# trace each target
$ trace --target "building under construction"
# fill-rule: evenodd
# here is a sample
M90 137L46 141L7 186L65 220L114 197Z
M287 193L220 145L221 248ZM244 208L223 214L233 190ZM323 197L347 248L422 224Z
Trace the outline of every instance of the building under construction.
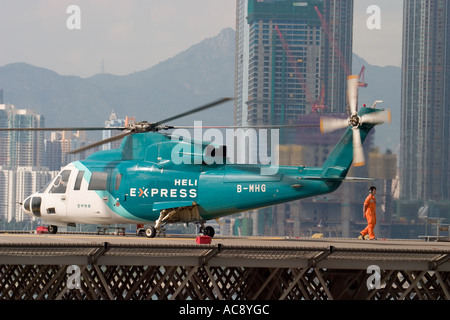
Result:
M301 1L283 0L260 1L256 0L237 0L236 79L235 125L318 124L320 114L345 115L347 111L346 90L346 79L351 69L352 57L353 0L334 1L307 0ZM311 221L311 226L325 225L321 221L330 224L332 215L341 224L341 207L347 206L340 203L345 196L333 194L325 198L300 201L258 210L258 214L244 214L238 221L240 232L258 235L300 235ZM318 128L282 129L280 133L280 163L288 165L296 165L321 166L339 139L339 134L322 135ZM351 231L339 229L339 234L349 235ZM365 194L355 198L354 201L359 202ZM353 194L353 192L341 187L346 192ZM338 215L335 206L339 209Z
M303 1L283 0L273 1L237 0L236 84L236 104L235 121L237 125L254 125L285 124L294 121L301 115L315 113L346 113L346 78L351 68L352 50L353 0L333 1L307 0Z

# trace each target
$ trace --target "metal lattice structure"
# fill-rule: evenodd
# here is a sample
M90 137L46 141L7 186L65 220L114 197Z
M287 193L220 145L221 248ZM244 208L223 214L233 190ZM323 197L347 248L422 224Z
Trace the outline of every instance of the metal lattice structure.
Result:
M332 246L321 248L224 246L220 245L116 245L105 243L101 245L10 244L0 247L0 299L13 300L206 300L325 300L339 299L402 300L416 299L450 300L450 250L412 250L336 248ZM369 266L375 266L378 272L368 273Z

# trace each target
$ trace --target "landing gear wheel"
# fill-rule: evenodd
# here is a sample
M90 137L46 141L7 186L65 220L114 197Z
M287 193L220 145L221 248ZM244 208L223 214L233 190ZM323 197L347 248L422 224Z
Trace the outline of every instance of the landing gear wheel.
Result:
M58 227L54 225L50 225L49 227L48 225L48 233L51 234L56 234L58 230Z
M145 230L145 233L146 237L150 238L154 238L156 235L156 231L155 227L151 226Z
M203 234L212 238L214 237L215 233L215 231L213 227L209 226L208 226L204 228L203 233Z

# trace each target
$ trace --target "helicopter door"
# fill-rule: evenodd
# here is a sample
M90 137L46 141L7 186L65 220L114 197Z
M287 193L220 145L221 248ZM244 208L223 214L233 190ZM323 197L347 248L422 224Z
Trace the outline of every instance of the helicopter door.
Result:
M69 180L71 174L71 170L62 170L58 175L53 181L47 195L45 196L45 200L44 204L45 212L49 218L53 215L60 217L62 216L65 217L67 213L67 188Z
M108 193L109 188L108 188L110 181L110 169L98 169L98 171L93 170L87 187L87 191L85 201L89 201L88 207L86 212L90 212L91 217L105 223L110 219L110 213L108 208L108 204L113 201L109 192Z
M74 176L74 183L71 183L69 188L70 196L67 201L69 210L68 216L74 220L84 223L106 223L110 218L108 207L109 196L107 190L109 178L109 170L100 169L96 170L95 168L92 172L80 170Z

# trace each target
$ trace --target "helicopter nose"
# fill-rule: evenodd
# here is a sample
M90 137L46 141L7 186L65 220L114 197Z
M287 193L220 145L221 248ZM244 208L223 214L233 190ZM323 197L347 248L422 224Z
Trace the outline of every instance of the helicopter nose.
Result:
M32 195L25 199L22 206L25 213L39 217L41 216L41 210L40 210L42 199L41 201L41 197Z

